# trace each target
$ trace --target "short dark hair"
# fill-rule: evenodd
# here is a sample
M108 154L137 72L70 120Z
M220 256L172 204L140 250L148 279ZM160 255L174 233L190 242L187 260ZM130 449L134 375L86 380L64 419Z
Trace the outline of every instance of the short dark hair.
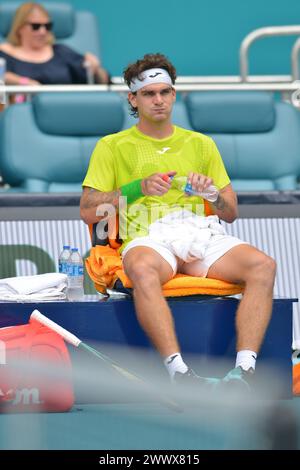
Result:
M171 78L173 85L175 84L176 76L176 69L166 56L160 53L152 54L154 53L148 53L150 54L145 54L143 58L138 60L134 63L128 65L123 73L124 79L129 88L130 84L135 77L140 79L140 75L146 70L153 68L161 68L167 71ZM138 117L138 112L137 108L133 107L129 101L130 114L134 116L134 117Z

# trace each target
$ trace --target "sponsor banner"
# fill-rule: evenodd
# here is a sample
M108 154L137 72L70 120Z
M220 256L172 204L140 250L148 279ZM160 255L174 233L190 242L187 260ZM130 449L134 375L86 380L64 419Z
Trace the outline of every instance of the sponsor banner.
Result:
M15 276L30 275L58 271L58 258L63 246L68 245L78 248L84 258L88 256L91 244L87 226L80 220L35 220L31 221L0 221L0 278ZM278 267L274 293L274 296L300 298L300 218L248 218L246 219L239 219L232 224L223 223L228 234L238 237L250 243L274 258ZM299 304L294 304L294 342L300 349L300 309ZM94 287L85 274L85 294L95 293Z

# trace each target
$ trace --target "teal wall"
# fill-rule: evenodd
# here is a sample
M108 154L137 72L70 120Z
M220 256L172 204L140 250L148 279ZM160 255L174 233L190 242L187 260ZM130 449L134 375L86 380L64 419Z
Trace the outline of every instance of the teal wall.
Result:
M120 75L123 69L130 61L134 61L147 52L164 52L173 61L180 75L190 75L239 74L238 52L241 41L252 30L262 26L300 24L300 0L182 0L127 0L72 0L71 2L77 9L88 9L96 14L100 24L103 63L113 75ZM295 38L269 38L260 41L251 48L250 57L250 73L290 73L290 49Z

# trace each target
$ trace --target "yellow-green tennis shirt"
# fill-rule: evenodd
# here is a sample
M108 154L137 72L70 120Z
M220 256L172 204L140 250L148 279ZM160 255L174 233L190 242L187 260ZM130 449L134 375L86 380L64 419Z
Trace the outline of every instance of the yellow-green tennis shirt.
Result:
M173 170L177 172L176 176L187 176L191 171L203 174L212 178L215 185L220 189L228 185L230 181L215 143L211 138L202 134L175 126L172 135L164 139L156 139L148 136L139 131L135 125L127 130L104 137L97 144L92 154L87 173L82 185L104 192L113 191L136 179L145 178L154 173L160 172L165 173ZM151 223L172 211L183 207L200 215L204 215L204 208L203 199L196 196L187 196L180 190L172 187L164 196L144 196L127 206L126 210L120 212L120 236L123 241L121 252L129 241L137 237L148 235L148 228Z

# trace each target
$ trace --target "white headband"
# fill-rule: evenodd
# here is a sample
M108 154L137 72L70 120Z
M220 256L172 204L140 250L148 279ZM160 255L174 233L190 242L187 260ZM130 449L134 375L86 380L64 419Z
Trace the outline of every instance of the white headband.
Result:
M145 71L140 74L141 80L137 77L131 81L130 85L130 89L132 93L133 93L146 86L150 84L160 83L164 83L168 84L172 86L172 81L170 76L166 70L159 68L153 68Z

